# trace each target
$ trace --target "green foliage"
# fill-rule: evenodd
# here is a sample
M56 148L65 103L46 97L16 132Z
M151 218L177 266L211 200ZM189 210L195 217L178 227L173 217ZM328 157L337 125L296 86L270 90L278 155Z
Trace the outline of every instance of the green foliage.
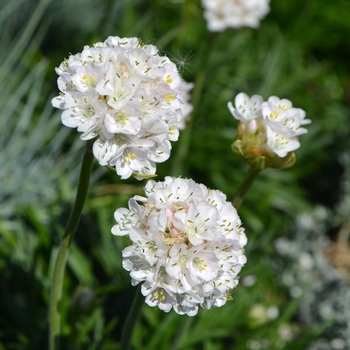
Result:
M74 131L61 126L59 113L53 111L50 101L57 93L55 69L68 54L79 52L84 45L103 40L109 35L136 36L146 43L152 43L176 62L185 79L196 84L191 96L194 108L189 125L174 144L171 158L157 168L160 181L167 175L189 177L210 187L221 190L231 199L247 170L246 165L229 149L235 137L236 122L227 110L227 102L232 101L237 93L260 94L265 98L274 95L290 99L294 105L304 109L312 122L308 134L302 136L294 168L281 171L267 169L257 179L239 212L249 240L247 247L248 262L241 274L242 284L232 292L233 299L221 308L200 311L198 317L190 318L144 306L140 320L136 327L132 344L134 349L209 350L234 349L305 349L329 329L329 324L315 322L310 330L298 311L303 296L291 298L288 287L278 278L284 258L276 256L275 239L289 234L292 240L294 216L320 203L331 209L344 189L339 185L343 168L338 155L349 150L349 103L348 38L345 34L349 29L347 0L337 0L327 4L315 1L271 1L271 12L258 29L228 30L217 35L207 31L199 0L183 0L142 2L138 0L102 1L10 1L0 0L0 148L0 349L45 349L47 345L47 309L53 264L58 245L69 214L84 146ZM122 182L111 172L95 165L89 198L69 256L62 303L63 331L63 349L111 350L119 348L121 330L134 294L128 274L121 266L121 252L129 240L111 235L110 230L114 224L113 213L119 207L125 207L130 196L141 193L145 183L131 179ZM280 311L275 318L267 312L275 307ZM246 283L253 275L256 281L252 286ZM290 336L283 338L285 328Z

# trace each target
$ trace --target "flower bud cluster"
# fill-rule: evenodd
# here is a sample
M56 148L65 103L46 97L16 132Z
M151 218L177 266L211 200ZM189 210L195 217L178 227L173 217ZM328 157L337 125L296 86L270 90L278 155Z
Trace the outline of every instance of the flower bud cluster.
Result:
M239 93L235 99L235 108L230 101L228 107L234 118L240 121L237 131L237 138L233 145L233 150L245 158L252 167L256 166L260 157L265 157L266 162L265 167L269 166L277 168L284 168L294 164L295 156L293 151L299 148L300 143L297 137L308 132L303 126L312 122L304 117L307 115L303 109L293 107L291 101L273 96L264 102L262 97L258 95L254 95L250 98L244 93Z
M269 0L202 0L202 3L205 10L204 12L204 16L207 21L207 26L210 31L222 31L228 28L234 28L247 27L258 28L260 21L269 11Z
M146 303L151 306L156 306L167 312L173 308L178 314L197 315L199 305L207 310L214 306L223 306L230 297L229 293L238 283L237 275L246 261L243 249L247 240L236 210L226 199L225 195L217 190L210 190L205 186L188 179L166 177L164 182L149 181L145 187L146 197L135 196L129 200L129 209L121 208L115 212L116 225L112 229L112 233L119 236L128 235L133 244L123 249L123 267L130 272L133 286L143 282L141 290L146 299Z
M108 37L104 42L96 43L93 47L85 46L82 52L71 56L56 69L58 76L58 84L61 94L52 100L53 106L64 110L61 117L64 125L76 129L82 133L81 139L87 140L96 138L93 148L93 153L101 165L114 167L123 180L133 175L138 179L156 172L156 163L166 161L170 155L171 145L169 141L177 141L179 133L177 125L183 126L183 121L181 89L182 80L174 63L164 56L160 56L156 47L152 45L142 45L137 38Z

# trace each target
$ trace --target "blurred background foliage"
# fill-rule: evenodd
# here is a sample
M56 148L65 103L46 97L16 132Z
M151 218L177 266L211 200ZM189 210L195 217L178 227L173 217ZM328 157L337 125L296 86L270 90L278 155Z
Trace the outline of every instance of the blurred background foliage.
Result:
M241 274L241 283L232 293L233 300L220 309L201 310L195 318L164 313L145 305L133 339L134 349L198 349L209 350L232 349L350 349L349 304L350 251L349 246L350 176L349 155L350 49L350 4L348 0L321 1L317 0L271 1L271 11L258 29L229 30L216 34L208 32L199 0L148 1L136 0L10 0L0 0L0 270L0 350L47 349L47 309L53 261L71 207L84 146L76 131L61 127L60 114L51 107L51 98L58 94L55 69L66 56L111 35L140 37L143 42L153 44L174 61L185 79L196 84L191 96L194 107L190 122L173 147L171 159L157 167L159 181L167 175L188 177L225 193L231 200L248 167L230 149L237 124L228 112L227 105L240 92L291 99L294 105L305 110L312 121L308 134L302 136L295 166L287 171L267 170L260 175L239 211L249 240L246 251L248 262ZM121 251L128 243L127 238L112 237L110 230L114 223L113 214L118 207L125 206L132 195L141 194L145 183L130 179L122 182L111 172L95 164L89 197L70 253L64 286L63 311L63 349L118 349L121 329L134 294L128 274L121 266Z

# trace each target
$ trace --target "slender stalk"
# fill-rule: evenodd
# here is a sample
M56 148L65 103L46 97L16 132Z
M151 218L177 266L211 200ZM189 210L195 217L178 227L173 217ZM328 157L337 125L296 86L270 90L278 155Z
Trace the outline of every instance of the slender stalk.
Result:
M176 350L180 348L184 337L193 322L194 318L189 316L183 316L183 318L180 322L175 335L173 339L172 343L169 349L170 350Z
M266 166L265 165L265 157L261 156L258 161L256 168L252 168L250 167L247 174L245 178L238 188L236 193L232 202L233 206L237 209L241 206L247 193L251 187L255 180L262 170L264 170Z
M141 286L139 286L136 291L136 293L130 310L129 311L128 315L123 327L121 341L121 347L119 347L123 350L129 350L132 336L134 328L140 315L143 306L145 301L145 299L141 292Z
M178 141L179 145L178 151L174 158L174 159L171 171L172 176L178 176L183 175L185 165L186 157L188 156L194 125L195 111L200 102L203 90L205 83L207 71L207 67L210 57L210 53L214 51L213 46L215 42L217 37L216 35L211 35L203 44L200 51L199 56L200 57L199 66L194 85L194 89L192 93L192 97L191 101L194 111L191 116L191 121L181 133Z
M61 320L60 306L62 295L62 291L65 268L68 256L70 246L80 219L81 215L87 195L89 184L93 161L92 146L94 140L87 141L87 144L82 163L75 201L67 223L66 229L59 248L55 264L52 281L49 315L49 350L60 350L60 344Z

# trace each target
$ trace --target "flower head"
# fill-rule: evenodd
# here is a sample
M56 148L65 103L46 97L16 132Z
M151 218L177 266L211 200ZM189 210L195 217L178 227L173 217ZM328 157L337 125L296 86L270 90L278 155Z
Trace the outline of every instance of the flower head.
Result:
M142 45L137 38L129 38L109 37L105 42L95 43L93 47L85 46L82 52L68 58L56 69L60 94L52 100L53 106L63 110L61 119L64 125L78 130L83 140L96 139L93 149L94 155L102 165L108 165L116 168L116 172L124 179L133 175L139 178L156 173L156 163L165 161L170 155L171 145L169 141L177 141L179 133L179 125L183 125L182 98L182 80L175 65L167 57L159 55L156 47L152 45Z
M265 167L269 166L279 168L284 168L293 165L295 158L294 151L301 146L297 136L307 133L307 129L302 126L312 122L304 117L307 115L303 109L293 107L291 101L272 96L265 103L260 95L255 95L250 98L244 93L239 93L235 99L235 108L230 101L228 107L234 118L240 121L237 134L237 139L233 145L234 151L238 153L247 160L252 167L256 166L261 156L265 157Z
M196 315L199 306L208 309L214 306L223 306L230 297L229 293L238 283L238 274L246 260L243 250L247 240L236 210L221 191L210 190L205 186L188 179L166 177L164 182L149 181L145 188L146 197L135 196L129 200L129 209L121 208L115 212L116 225L111 229L114 235L129 235L133 244L123 249L123 267L130 272L133 286L143 282L141 291L146 298L146 303L151 306L156 306L167 312L172 308L180 314Z
M228 28L232 28L249 27L256 28L259 26L259 22L269 11L269 0L202 0L202 3L205 10L204 12L204 16L207 21L207 26L210 31L222 31Z

